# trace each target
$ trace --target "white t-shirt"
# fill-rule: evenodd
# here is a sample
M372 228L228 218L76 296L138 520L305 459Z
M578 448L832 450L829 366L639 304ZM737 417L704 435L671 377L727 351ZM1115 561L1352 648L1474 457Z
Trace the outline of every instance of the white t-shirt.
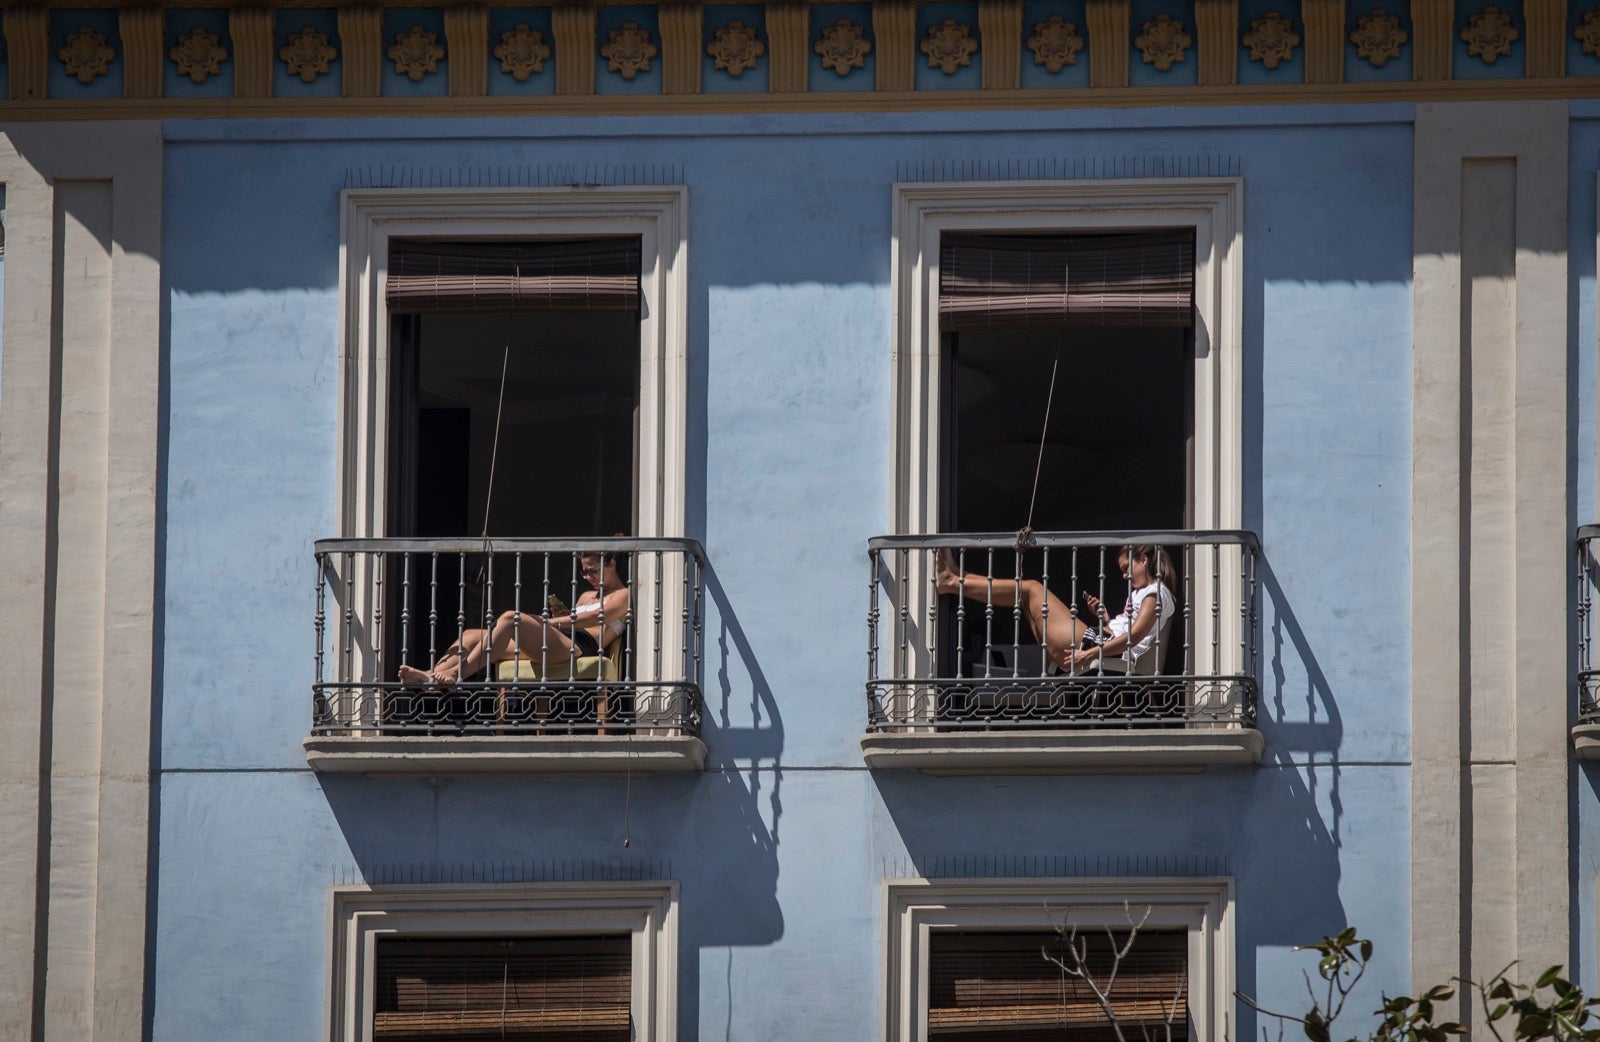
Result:
M1165 637L1175 613L1175 601L1170 591L1161 582L1157 581L1131 591L1122 613L1112 618L1107 626L1112 636L1127 634L1132 622L1137 617L1145 598L1158 595L1159 612L1155 625L1138 644L1126 650L1122 656L1132 664L1153 647L1158 636Z

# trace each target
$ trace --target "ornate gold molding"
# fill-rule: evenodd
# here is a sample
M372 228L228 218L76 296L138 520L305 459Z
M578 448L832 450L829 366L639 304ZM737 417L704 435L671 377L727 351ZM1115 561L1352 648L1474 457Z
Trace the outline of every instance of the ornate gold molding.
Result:
M877 91L912 90L915 82L916 34L916 5L910 0L879 0L873 7L873 37L876 50Z
M1305 83L1340 83L1344 79L1345 15L1345 0L1302 0L1301 14L1305 38Z
M1399 17L1386 11L1383 7L1375 7L1369 14L1358 17L1356 29L1349 36L1350 42L1356 46L1358 58L1380 68L1390 60L1399 58L1402 46L1408 41L1408 33L1401 26Z
M48 51L49 39L49 11L42 3L7 8L4 13L4 25L9 71L8 98L14 101L45 99L47 92L49 65Z
M313 82L318 76L330 74L332 61L338 57L338 51L331 45L329 34L306 25L300 30L289 35L284 46L278 52L279 58L285 63L289 75L298 77L305 83Z
M693 94L700 92L702 80L702 45L704 29L703 5L696 3L669 3L658 8L661 45L663 92L670 94Z
M980 43L971 36L971 26L958 22L954 17L946 17L940 24L930 27L927 34L919 43L919 50L926 56L928 67L939 68L945 75L952 75L961 67L971 67L971 56L977 52Z
M556 89L558 94L571 95L593 95L595 88L595 56L596 8L592 3L579 4L565 4L555 7L552 12L552 28L555 39L556 69Z
M1526 30L1525 75L1531 78L1555 78L1565 74L1566 44L1565 40L1566 6L1564 0L1524 0L1523 9Z
M487 93L488 63L489 11L486 7L464 4L457 4L444 9L444 20L446 48L448 56L448 89L451 96L469 97L482 96Z
M865 56L872 51L872 42L867 39L864 27L855 24L848 17L841 17L831 25L823 26L813 50L821 57L822 67L844 77L854 70L863 68Z
M1281 63L1293 59L1295 49L1300 45L1301 37L1294 31L1292 21L1275 10L1270 10L1261 18L1251 19L1250 29L1242 38L1242 43L1250 50L1250 60L1262 62L1267 69L1274 69Z
M714 60L714 67L736 77L756 67L760 59L766 52L766 46L760 39L754 27L746 26L738 19L733 19L725 26L714 30L712 41L706 46L706 51Z
M272 93L275 25L272 7L262 4L238 6L229 11L229 29L234 49L234 96L244 98L270 97Z
M626 20L620 27L609 30L607 43L600 48L600 55L608 60L608 71L617 73L627 80L633 80L639 73L650 71L652 59L659 54L659 49L652 39L649 30L632 20Z
M348 97L380 97L383 71L383 9L377 5L360 4L338 8L338 33L342 50L342 93Z
M1196 34L1198 41L1198 60L1197 81L1203 85L1231 85L1237 83L1239 9L1237 0L1195 0Z
M228 59L228 52L220 43L220 34L207 30L202 26L196 26L187 33L178 36L175 45L168 52L169 59L175 63L179 76L187 76L193 83L202 83L211 76L220 74L222 62Z
M1468 15L1468 24L1460 32L1460 38L1467 43L1469 56L1479 57L1487 64L1493 64L1501 57L1511 56L1513 43L1520 38L1521 32L1514 26L1510 13L1502 11L1493 3L1487 5L1478 12Z
M808 70L810 9L808 4L796 2L768 3L766 10L766 27L770 51L769 66L769 88L776 93L804 92L807 87Z
M110 62L116 59L116 50L109 46L108 37L87 24L65 36L62 47L56 51L57 58L65 67L67 75L76 78L80 83L89 84L97 78L108 74Z
M1112 88L1127 87L1129 82L1130 36L1130 17L1128 5L1120 0L1086 0L1086 19L1088 30L1091 86Z
M1145 64L1152 64L1159 72L1168 72L1174 64L1184 61L1187 51L1193 44L1193 38L1186 30L1184 23L1163 12L1152 19L1143 23L1140 33L1134 40L1135 47L1140 51Z
M511 75L516 82L526 82L533 74L542 72L545 60L551 57L552 51L540 31L530 29L527 23L518 23L511 29L503 31L499 41L494 48L493 55L500 63L500 72Z
M1023 18L1023 0L980 0L978 16L980 40L982 44L981 82L984 89L993 90L1020 89Z
M1076 64L1077 56L1085 48L1085 42L1080 34L1077 23L1064 21L1060 14L1052 14L1046 21L1035 24L1026 44L1027 48L1034 56L1034 64L1044 66L1049 73L1057 74L1067 65Z
M405 76L414 82L419 82L428 75L437 74L438 62L445 57L445 50L438 42L438 33L413 23L408 29L396 34L394 41L386 50L387 57L392 63L396 74Z
M1414 35L1413 48L1413 78L1417 80L1447 80L1451 78L1454 36L1451 30L1454 12L1454 0L1412 0L1410 13Z
M123 56L124 97L157 98L162 96L163 76L164 12L158 7L139 8L124 8L119 11L118 27Z

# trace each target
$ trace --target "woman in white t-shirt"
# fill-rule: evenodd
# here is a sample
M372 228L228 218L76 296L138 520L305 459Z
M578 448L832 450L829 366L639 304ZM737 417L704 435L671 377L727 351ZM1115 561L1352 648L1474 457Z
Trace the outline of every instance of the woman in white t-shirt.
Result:
M959 572L949 551L941 551L936 561L936 586L940 593L955 594L1001 607L1018 607L1028 620L1036 639L1045 645L1049 660L1064 672L1083 673L1100 669L1100 659L1122 658L1129 672L1149 675L1159 672L1157 647L1164 649L1176 605L1173 591L1177 578L1165 549L1152 545L1129 545L1119 551L1118 564L1131 589L1125 611L1113 618L1093 594L1086 597L1092 613L1100 619L1101 632L1097 635L1037 579L996 580L986 575Z

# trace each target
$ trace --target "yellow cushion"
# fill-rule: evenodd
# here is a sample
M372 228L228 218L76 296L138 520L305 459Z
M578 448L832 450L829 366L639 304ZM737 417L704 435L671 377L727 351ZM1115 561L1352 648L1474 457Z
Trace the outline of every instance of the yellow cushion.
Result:
M495 678L500 681L535 680L615 680L620 672L614 659L609 656L581 656L573 660L567 657L551 655L546 661L542 676L539 662L520 658L501 661L495 667Z

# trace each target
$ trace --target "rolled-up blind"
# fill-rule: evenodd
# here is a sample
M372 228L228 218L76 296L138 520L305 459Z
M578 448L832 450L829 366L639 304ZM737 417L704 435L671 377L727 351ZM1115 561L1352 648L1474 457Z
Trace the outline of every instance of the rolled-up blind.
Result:
M1190 231L1065 236L945 235L941 243L939 315L944 331L1111 326L1192 327L1193 323L1194 241Z
M514 1042L626 1042L630 1038L631 942L627 936L476 940L379 940L377 947L373 1038L382 1042L475 1042L493 1039Z
M1041 947L1060 958L1063 939L1052 932L936 933L930 935L928 1037L971 1042L1022 1042L1070 1038L1093 1042L1116 1038L1112 1025L1086 983L1043 958ZM1173 1040L1188 1040L1187 937L1183 931L1142 931L1118 968L1110 993L1110 1005L1127 1038L1144 1037L1139 1026L1149 1027L1151 1037L1165 1037L1158 1027L1171 1019ZM1089 972L1103 989L1110 982L1113 958L1110 940L1103 931L1087 931L1077 941L1086 944Z
M386 296L390 312L432 312L554 310L639 311L641 246L636 237L553 242L443 242L423 240L395 240L391 242Z

